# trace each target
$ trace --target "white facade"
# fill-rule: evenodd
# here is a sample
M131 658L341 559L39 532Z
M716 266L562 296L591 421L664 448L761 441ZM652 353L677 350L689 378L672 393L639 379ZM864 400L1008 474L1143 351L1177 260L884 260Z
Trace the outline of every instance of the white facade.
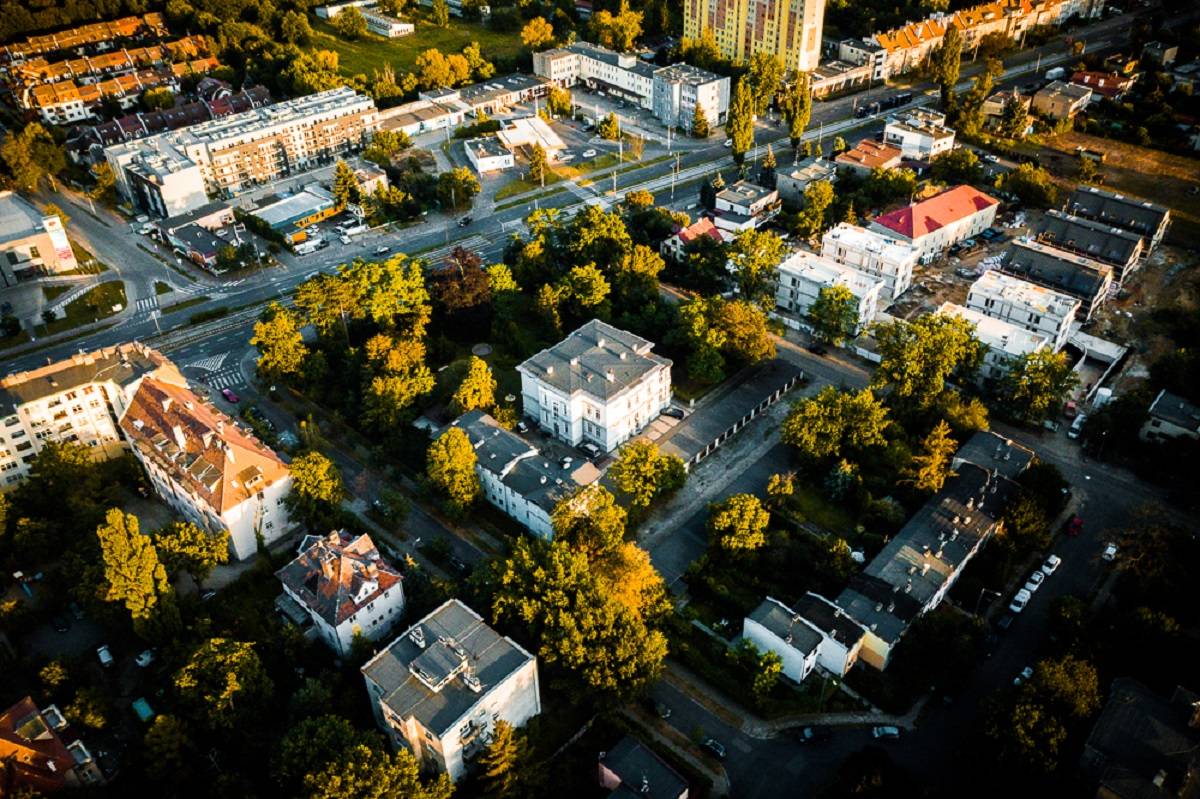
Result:
M1068 340L1072 324L1080 307L1079 299L990 269L974 283L969 290L966 305L969 309L1044 337L1055 352L1061 350Z
M495 137L470 139L463 144L468 159L479 174L509 169L515 167L515 160L512 152L501 145Z
M562 342L532 357L517 367L521 375L524 414L545 431L568 444L592 443L603 452L610 452L645 428L671 403L671 361L653 354L651 342L594 319L574 332Z
M711 129L725 123L730 99L730 81L728 77L709 72L687 64L677 64L657 70L654 74L652 106L656 117L665 125L692 129L696 106L700 108Z
M855 333L859 332L871 323L878 311L880 294L883 288L883 282L877 278L841 264L831 259L805 251L799 251L791 255L779 264L776 297L777 308L797 318L805 327L808 310L817 300L822 290L837 285L844 286L852 292L858 303L857 311L858 317Z
M781 658L783 675L800 684L810 674L817 665L820 636L783 604L777 600L769 597L743 621L743 638L752 642L760 652L774 652Z
M888 305L911 287L913 271L919 259L919 252L907 241L872 230L847 223L841 223L825 233L822 243L822 255L845 265L879 278L885 285L880 299Z
M900 148L904 158L915 160L928 160L953 148L955 139L955 130L945 126L945 114L919 109L888 118L884 131L884 141Z
M978 235L994 223L999 205L998 201L969 186L962 185L947 190L938 195L873 219L870 228L886 235L898 237L911 243L918 250L921 263L931 262L956 243Z
M748 217L760 217L779 203L779 191L757 185L745 180L739 180L718 192L715 199L715 207L717 211L724 211Z
M799 601L795 609L795 618L804 623L820 636L820 642L817 648L817 666L828 674L841 677L848 673L857 660L868 631L833 602L818 594L807 592Z
M361 12L369 31L378 35L388 38L396 38L411 35L416 31L413 23L406 22L373 9L363 9Z
M1034 333L1020 326L988 316L978 311L946 301L938 310L936 314L961 318L973 325L976 338L987 347L983 363L979 371L979 379L985 381L1001 380L1010 370L1015 362L1028 355L1050 347L1050 341L1047 336Z

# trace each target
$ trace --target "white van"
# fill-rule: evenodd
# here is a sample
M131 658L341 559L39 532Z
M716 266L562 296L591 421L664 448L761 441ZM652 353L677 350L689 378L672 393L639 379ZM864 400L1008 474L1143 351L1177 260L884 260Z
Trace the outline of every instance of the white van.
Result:
M1083 414L1081 413L1075 417L1067 433L1069 439L1077 439L1080 435L1087 419L1087 414Z

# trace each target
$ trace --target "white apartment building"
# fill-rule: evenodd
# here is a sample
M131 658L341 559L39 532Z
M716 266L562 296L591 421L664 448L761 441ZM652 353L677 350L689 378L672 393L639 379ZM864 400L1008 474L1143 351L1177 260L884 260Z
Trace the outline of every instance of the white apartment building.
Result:
M323 536L306 536L295 559L276 573L285 595L308 615L322 641L341 657L349 656L355 633L372 640L378 640L389 632L404 611L405 601L401 574L381 557L369 535L355 536L345 531L335 531Z
M822 255L845 265L879 278L885 285L880 299L889 305L911 287L913 271L919 260L919 251L908 241L883 233L847 223L840 223L825 233L822 242Z
M714 222L719 228L732 231L742 231L760 226L777 214L781 205L778 190L758 185L747 180L738 180L716 193Z
M543 430L571 446L590 442L603 452L610 452L637 434L669 406L671 397L671 360L652 354L653 343L599 320L592 320L552 347L541 351L516 367L521 375L524 413Z
M186 518L210 532L229 530L231 555L242 561L257 552L257 534L267 546L285 535L290 524L286 501L292 481L289 469L271 449L238 426L236 422L185 387L150 378L142 381L119 424L159 496Z
M1035 333L1015 324L986 315L979 311L946 301L937 311L938 315L953 316L963 319L973 326L975 337L988 348L977 377L984 383L998 381L1006 375L1016 361L1030 354L1048 348L1051 340L1045 335Z
M512 151L507 148L495 137L483 137L466 140L463 145L468 159L479 174L510 169L515 166L515 160Z
M768 597L743 620L743 638L752 642L760 652L774 652L781 658L783 675L800 684L816 668L821 640L821 635L804 622L802 618L776 599Z
M888 117L884 131L884 141L900 148L904 158L914 160L928 160L953 148L955 139L955 131L945 125L946 114L926 109L915 109Z
M654 73L652 101L654 115L663 125L692 129L696 107L699 106L711 129L724 124L729 106L730 94L730 79L687 64L680 63L659 69Z
M28 476L32 462L48 441L77 443L90 448L97 461L113 457L125 450L118 422L146 377L186 387L186 380L174 365L158 352L136 342L86 353L81 353L37 369L8 375L0 380L0 490L8 489Z
M910 243L919 251L921 263L927 263L938 257L954 244L979 234L994 223L999 201L967 185L959 185L926 199L875 218L870 223L871 229L893 236Z
M365 145L371 133L379 127L379 117L372 100L348 87L340 87L109 147L103 151L113 171L119 193L134 206L161 217L176 216L202 206L211 198L228 197L257 186L331 162L339 155Z
M504 428L491 416L480 410L474 410L460 417L452 424L466 432L476 453L476 470L484 497L493 505L537 536L550 541L554 534L551 516L557 504L578 489L599 479L601 473L587 460L565 464L541 453L518 435Z
M850 290L858 302L858 321L854 332L858 333L872 322L878 310L883 283L880 279L841 264L831 259L805 251L797 251L779 264L776 297L777 307L792 317L796 326L807 327L807 312L817 300L822 290L835 286L844 286Z
M499 718L518 728L541 711L537 659L509 638L499 635L476 612L455 598L432 611L361 668L377 724L394 746L406 746L422 764L429 765L457 780L465 774L466 764L484 748Z
M1053 351L1058 352L1066 344L1081 304L1079 299L995 270L989 270L972 285L968 294L966 307L989 317L1008 323L1045 338Z
M371 8L363 8L361 12L369 31L386 38L397 38L413 34L415 30L415 25Z

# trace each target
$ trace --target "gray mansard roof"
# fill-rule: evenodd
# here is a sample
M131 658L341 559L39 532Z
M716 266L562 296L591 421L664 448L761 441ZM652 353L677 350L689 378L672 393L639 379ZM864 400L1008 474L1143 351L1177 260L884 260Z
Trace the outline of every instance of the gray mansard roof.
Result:
M1112 225L1086 218L1075 216L1052 209L1044 217L1038 239L1060 248L1081 253L1104 262L1124 267L1136 257L1142 241L1141 235Z
M651 352L653 344L647 340L598 320L591 320L557 344L534 355L519 366L518 370L569 395L582 391L606 402L662 366L670 368L672 362Z

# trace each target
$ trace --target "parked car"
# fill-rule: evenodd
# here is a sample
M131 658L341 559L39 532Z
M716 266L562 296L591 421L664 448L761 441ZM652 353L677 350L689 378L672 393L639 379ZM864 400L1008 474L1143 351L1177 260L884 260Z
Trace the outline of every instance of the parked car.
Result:
M1000 617L995 624L996 628L1002 632L1006 632L1015 620L1015 616L1011 613L1006 613Z
M212 600L216 595L216 590L206 590L201 596L201 601L206 602Z
M673 407L668 407L662 411L662 415L681 420L685 418L685 412L681 409Z
M236 404L239 402L239 398L237 394L228 388L221 389L221 394L228 402Z
M138 667L145 668L152 664L155 659L155 652L153 648L145 650L136 656L135 662Z
M706 749L713 755L719 759L724 760L726 757L726 749L720 742L713 738L709 737L703 741L702 746Z
M386 245L381 245L376 248L375 253L377 255L382 255L387 253L390 251L390 247Z
M1077 403L1073 400L1066 402L1064 409L1064 415L1068 418L1075 418L1078 412Z
M516 429L518 433L523 434L527 434L529 431L529 427L527 423L523 421L518 421L516 424Z
M645 704L648 710L660 718L665 720L671 717L672 711L670 707L664 703L649 697L645 700Z
M1051 554L1046 559L1041 567L1041 571L1044 575L1049 576L1053 575L1054 573L1061 564L1062 560L1058 555Z
M731 138L727 138L724 142L724 147L729 148L733 147L732 146L732 140Z
M1025 666L1018 676L1014 678L1013 685L1018 686L1032 677L1034 671L1031 666Z
M1020 613L1024 610L1032 596L1031 592L1022 588L1015 595L1009 606L1009 610L1014 613Z
M877 726L873 728L872 733L873 738L880 740L896 740L900 738L900 731L898 727L887 725L889 726Z
M815 341L808 344L806 348L808 351L818 356L824 356L828 354L828 350L824 345Z
M106 668L110 667L113 663L114 659L109 649L108 645L101 645L96 651L100 663Z
M588 442L585 442L579 445L579 449L586 453L591 458L598 458L602 453L598 447Z
M977 277L975 270L963 267L955 268L955 274L960 277L968 279Z
M800 729L797 733L797 740L801 743L821 743L829 741L832 737L832 730L830 727L817 725L819 726L807 726Z
M573 463L573 458L570 456L563 456L560 460L560 466L565 470L570 469Z
M594 149L588 149L583 152L582 155L583 158L592 158L597 155L597 151Z
M1110 562L1114 561L1118 555L1119 549L1115 542L1110 542L1106 544L1101 556L1103 560Z
M989 163L999 163L1001 159L997 155L993 154L986 154L983 160Z
M345 245L349 245L352 243L352 239L347 234L342 234L339 238L341 244Z
M469 569L467 565L460 559L454 556L450 556L447 560L449 566L454 572L460 575L464 575L468 573Z
M1087 414L1080 413L1074 419L1067 433L1068 438L1072 439L1076 439L1080 436L1085 423L1087 419Z
M1024 586L1024 588L1032 594L1037 592L1046 576L1040 569L1039 569L1031 574Z
M464 227L469 226L473 220L471 216L467 216L462 218L458 222L458 227Z
M1051 432L1055 433L1059 431L1061 427L1059 423L1053 420L1048 419L1043 422L1043 427Z
M1068 536L1075 537L1079 536L1081 534L1083 527L1083 522L1080 516L1076 515L1073 515L1066 525L1065 531Z

